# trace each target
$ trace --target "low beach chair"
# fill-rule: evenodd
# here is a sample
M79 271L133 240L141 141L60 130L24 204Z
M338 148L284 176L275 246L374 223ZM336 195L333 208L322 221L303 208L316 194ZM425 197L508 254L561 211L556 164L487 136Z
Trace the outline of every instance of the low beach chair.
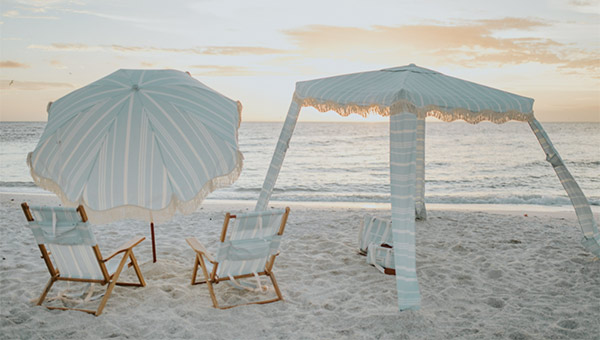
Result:
M367 214L365 215L359 231L359 252L362 256L367 254L369 245L372 243L379 245L386 244L391 246L393 242L391 228L391 220L373 216Z
M192 285L206 283L215 308L226 309L243 305L272 303L283 299L283 298L272 270L275 259L279 253L278 249L290 210L288 206L284 209L233 215L226 213L216 256L211 255L201 243L194 237L186 238L187 242L196 253L191 282ZM238 287L244 287L243 283L237 283L238 279L256 277L257 285L253 289L247 288L256 291L265 291L265 287L260 282L260 275L269 276L277 297L269 299L223 307L219 305L214 289L214 284L228 280ZM204 276L204 280L196 281L199 266ZM228 227L231 219L235 220L227 238Z
M137 237L130 240L117 249L113 254L105 258L101 254L94 235L87 221L87 217L83 205L76 208L29 206L22 202L22 208L38 245L51 277L38 300L37 305L42 305L53 285L57 281L69 281L93 283L97 283L103 286L108 284L102 300L96 310L50 306L45 305L48 309L75 310L100 315L115 285L134 286L146 286L132 249L146 238ZM134 267L139 283L118 282L118 278L128 260L130 260L129 266ZM115 258L118 254L123 254L122 259Z

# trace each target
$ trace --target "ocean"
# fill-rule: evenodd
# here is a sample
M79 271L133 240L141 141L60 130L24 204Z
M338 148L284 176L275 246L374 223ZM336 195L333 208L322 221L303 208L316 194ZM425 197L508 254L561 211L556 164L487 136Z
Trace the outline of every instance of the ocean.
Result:
M445 204L493 204L559 206L569 205L570 201L532 132L526 123L510 122L499 125L487 122L473 125L461 121L449 123L433 121L426 124L426 202ZM389 203L389 129L387 123L322 123L298 122L271 200L284 201L331 202L362 202ZM556 148L592 205L600 207L600 123L545 123L543 125ZM234 185L212 192L207 199L231 200L257 200L267 170L283 123L244 122L239 129L239 143L245 158L242 174ZM32 182L26 162L27 153L34 149L45 126L45 122L1 122L0 127L0 192L19 193L47 193Z

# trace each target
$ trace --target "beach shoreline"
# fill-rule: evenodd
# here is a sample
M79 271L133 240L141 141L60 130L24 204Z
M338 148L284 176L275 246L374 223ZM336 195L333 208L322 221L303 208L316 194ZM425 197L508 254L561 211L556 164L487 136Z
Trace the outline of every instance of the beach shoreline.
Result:
M381 273L356 254L358 231L364 214L390 215L384 204L301 202L270 202L269 207L291 206L291 212L274 270L285 301L262 305L245 306L223 311L212 308L207 287L189 285L194 255L184 237L195 236L211 250L215 249L225 212L252 211L255 201L227 201L207 199L196 212L189 215L177 214L168 222L155 226L158 263L152 263L149 226L146 222L127 220L93 227L100 247L106 255L131 236L145 236L146 240L134 250L148 287L141 288L116 287L100 317L74 311L50 311L32 302L41 292L49 276L19 205L24 201L31 205L57 205L60 201L53 195L0 193L0 247L2 259L0 263L0 339L31 338L54 339L101 338L191 339L201 336L210 339L324 339L594 339L600 329L597 321L600 314L600 262L580 245L581 234L575 214L566 207L509 209L505 207L473 206L468 207L428 205L428 220L416 222L417 238L417 270L422 298L421 309L414 311L397 311L395 278ZM243 302L252 299L253 295L220 283L216 288L218 297L228 302ZM123 275L126 280L134 276L130 267Z
M564 218L576 216L573 206L569 205L554 206L548 205L522 204L500 204L440 203L426 203L426 209L429 210L485 212L500 214L538 216L551 216ZM378 211L392 210L390 203L370 202L325 201L287 201L271 200L268 205L280 207L289 206L294 206L307 209L312 208L320 208L343 209L351 208L356 209L364 209ZM16 192L0 191L0 201L8 201L12 200L25 202L29 199L37 201L48 202L43 204L60 204L58 198L53 193L38 193ZM202 205L221 206L230 206L234 209L253 209L256 204L256 200L247 200L213 199L209 197L203 201ZM598 220L600 216L600 206L590 206L595 218Z

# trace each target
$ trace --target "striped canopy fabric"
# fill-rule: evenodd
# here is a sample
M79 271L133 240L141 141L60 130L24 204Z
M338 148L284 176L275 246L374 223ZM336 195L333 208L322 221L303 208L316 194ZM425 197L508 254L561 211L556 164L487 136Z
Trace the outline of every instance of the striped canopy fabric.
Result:
M411 64L406 66L297 82L296 89L256 206L257 211L264 210L270 199L300 112L302 107L311 106L322 112L334 111L343 116L354 113L364 116L375 114L390 117L390 176L393 247L399 310L420 308L421 299L416 270L416 248L415 217L425 218L424 201L425 117L432 116L445 121L463 120L472 123L487 121L502 123L512 120L528 122L572 201L584 235L582 244L591 252L600 257L600 233L587 199L569 172L533 113L533 99L513 94L449 76Z
M302 106L312 106L323 112L332 110L344 116L354 113L365 116L371 112L385 116L401 111L433 116L447 121L463 119L473 123L485 120L500 122L511 120L527 121L533 117L533 99L524 97L445 75L438 72L412 65L318 79L297 83L294 98Z
M242 170L243 156L239 150L237 134L241 118L241 104L226 97L203 84L184 72L173 70L128 70L122 69L65 96L50 105L48 123L35 150L28 155L28 162L34 182L41 187L56 193L66 206L84 205L91 222L100 223L126 218L135 218L152 222L166 221L178 210L187 213L194 211L206 196L216 188L230 184L236 180Z

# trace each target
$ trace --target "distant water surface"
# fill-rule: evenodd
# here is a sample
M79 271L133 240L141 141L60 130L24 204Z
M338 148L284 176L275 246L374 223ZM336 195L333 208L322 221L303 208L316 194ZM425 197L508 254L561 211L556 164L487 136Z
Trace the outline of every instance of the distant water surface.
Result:
M426 201L430 203L465 204L531 204L551 206L571 204L566 194L531 130L526 123L512 122L498 125L487 122L474 125L463 122L428 122L426 132ZM309 123L299 122L296 128L271 200L345 202L389 202L389 128L387 123ZM567 166L593 205L600 205L600 123L545 123L543 125ZM207 197L214 199L256 200L258 196L283 123L242 123L239 133L240 146L245 157L244 169L241 176L233 186L216 191ZM44 192L33 184L25 161L27 153L34 149L45 126L45 122L1 122L0 127L0 192Z

